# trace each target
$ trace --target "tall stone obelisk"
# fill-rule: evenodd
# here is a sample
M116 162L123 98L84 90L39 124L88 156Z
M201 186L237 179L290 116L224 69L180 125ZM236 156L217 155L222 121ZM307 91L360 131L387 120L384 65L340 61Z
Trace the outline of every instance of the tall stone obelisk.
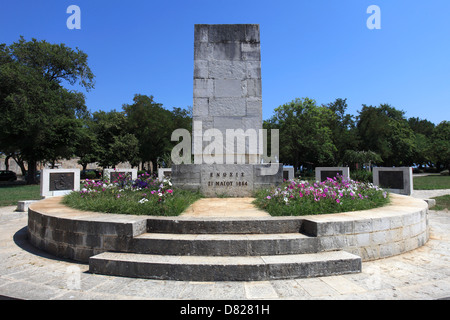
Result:
M193 121L202 121L203 133L207 130L212 128L219 129L225 139L226 135L226 129L241 129L245 132L248 129L262 130L262 102L260 38L259 25L251 24L244 24L240 25L195 25L194 57L194 84ZM257 150L250 150L247 142L245 154L239 153L239 150L234 150L234 163L258 163L259 155ZM231 163L224 156L230 156L231 150L223 150L224 162ZM194 139L194 157L201 157L195 151L203 148L195 148L196 141Z
M263 172L268 164L260 164L263 151L261 135L262 123L261 61L259 25L251 24L223 25L195 25L194 55L193 118L192 147L194 158L194 164L178 164L172 166L172 181L175 186L191 189L198 189L207 196L251 196L254 189L282 183L282 165L276 164L275 172L269 175Z

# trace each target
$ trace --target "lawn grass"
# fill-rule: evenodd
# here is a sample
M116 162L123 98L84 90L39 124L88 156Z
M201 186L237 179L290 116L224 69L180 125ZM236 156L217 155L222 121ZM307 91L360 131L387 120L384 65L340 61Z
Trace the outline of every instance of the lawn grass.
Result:
M17 205L17 201L30 200L37 200L41 199L40 192L40 185L0 185L0 207Z
M436 211L445 210L449 210L450 208L450 195L445 195L443 196L432 198L436 200L436 204L435 207L432 208L432 210L438 210Z
M436 175L428 175L430 176L415 177L414 180L414 190L425 190L446 189L450 189L450 176Z

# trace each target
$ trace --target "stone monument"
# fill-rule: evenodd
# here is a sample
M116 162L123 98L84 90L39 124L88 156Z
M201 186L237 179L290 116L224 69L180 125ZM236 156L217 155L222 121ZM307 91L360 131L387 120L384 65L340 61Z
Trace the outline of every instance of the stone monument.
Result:
M338 175L343 176L347 179L350 179L350 171L349 167L316 167L315 170L315 175L316 181L322 182L330 178L332 179Z
M389 192L410 196L413 192L413 176L411 167L374 167L373 170L373 183L376 185L388 190Z
M48 197L65 195L73 191L80 191L80 169L43 169L41 173L40 180L40 195L43 197Z
M255 189L281 183L283 179L283 165L276 163L275 157L267 157L264 142L266 137L262 127L261 65L259 25L251 24L238 24L236 25L195 25L194 58L193 122L192 144L194 163L180 163L172 165L172 183L178 187L199 190L206 196L250 196ZM275 152L272 148L271 156Z

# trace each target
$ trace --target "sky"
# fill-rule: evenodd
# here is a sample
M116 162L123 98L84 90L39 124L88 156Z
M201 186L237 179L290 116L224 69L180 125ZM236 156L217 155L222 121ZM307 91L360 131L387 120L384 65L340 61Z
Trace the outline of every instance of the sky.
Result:
M275 108L298 98L308 97L316 100L317 104L328 104L339 98L347 99L348 107L347 112L356 116L364 104L376 106L385 103L405 112L405 116L426 119L436 124L450 119L450 0L295 0L291 1L279 0L166 0L162 1L112 0L0 0L0 43L12 44L22 35L27 40L34 38L52 43L63 43L72 48L77 47L88 55L88 63L95 76L95 88L89 92L78 86L67 88L84 92L89 111L122 110L122 104L131 104L135 94L151 95L169 111L174 107L185 108L193 104L193 57L195 24L260 24L263 119L271 118ZM80 29L69 29L66 22L73 14L66 11L71 4L80 7ZM371 4L379 7L379 16L375 17L373 11L366 12ZM369 29L368 22L379 22L380 29Z

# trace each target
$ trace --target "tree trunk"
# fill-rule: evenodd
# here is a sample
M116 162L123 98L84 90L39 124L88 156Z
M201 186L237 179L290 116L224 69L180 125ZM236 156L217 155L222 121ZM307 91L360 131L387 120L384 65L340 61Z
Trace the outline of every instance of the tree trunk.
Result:
M9 155L7 156L6 157L4 162L5 166L5 170L9 170L9 160L11 157L11 155Z
M37 162L35 161L28 161L28 168L27 181L26 181L28 185L35 184L37 184L36 175L36 168Z
M12 157L17 164L20 168L23 176L25 177L27 173L27 169L26 171L25 166L23 159L19 156L15 155L12 155Z

